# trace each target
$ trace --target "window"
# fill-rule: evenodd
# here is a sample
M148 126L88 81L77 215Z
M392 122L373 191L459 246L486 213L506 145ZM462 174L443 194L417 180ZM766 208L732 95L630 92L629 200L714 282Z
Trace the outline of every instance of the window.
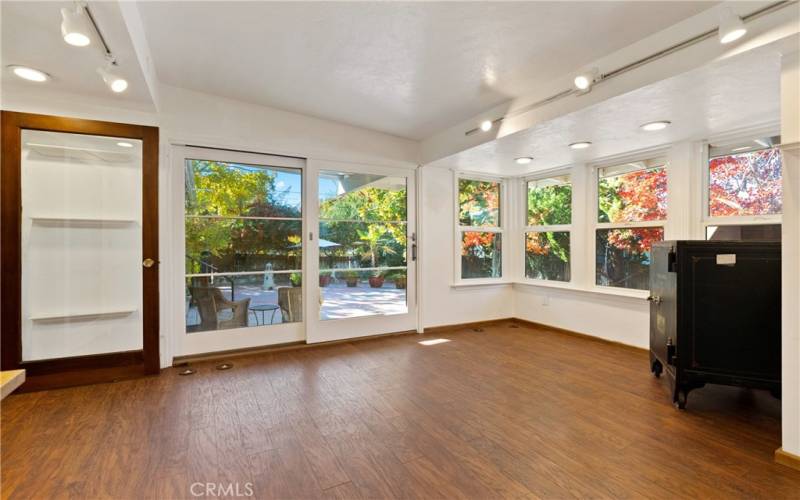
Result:
M499 181L458 178L458 239L460 246L460 279L495 278L502 278L502 258L501 185Z
M525 277L533 279L563 281L570 281L570 234L572 218L572 187L569 174L528 181L526 195L525 263Z
M782 207L782 157L779 148L772 145L780 143L780 137L770 137L724 146L710 146L707 174L707 208L706 240L747 240L780 241L780 227Z
M598 211L596 230L596 253L595 264L596 284L603 286L639 289L649 289L650 248L654 242L663 240L664 234L663 226L667 216L667 180L666 163L664 159L653 159L598 169L597 186Z
M383 314L403 314L408 312L406 289L408 270L407 252L408 242L407 177L347 172L321 171L318 181L319 215L319 281L321 296L320 319L324 320Z
M301 252L302 244L301 169L263 166L216 161L186 159L185 164L185 259L187 332L230 329L299 321L303 319L291 304L297 302L302 282Z

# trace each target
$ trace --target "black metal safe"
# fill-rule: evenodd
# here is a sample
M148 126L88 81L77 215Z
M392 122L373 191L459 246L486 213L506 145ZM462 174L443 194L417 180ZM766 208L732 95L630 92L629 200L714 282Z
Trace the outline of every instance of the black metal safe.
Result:
M665 373L672 385L673 402L678 408L685 409L689 391L709 383L731 385L770 390L774 396L780 397L781 357L781 248L779 242L723 241L664 241L654 245L651 252L650 275L650 351L651 372L657 377Z

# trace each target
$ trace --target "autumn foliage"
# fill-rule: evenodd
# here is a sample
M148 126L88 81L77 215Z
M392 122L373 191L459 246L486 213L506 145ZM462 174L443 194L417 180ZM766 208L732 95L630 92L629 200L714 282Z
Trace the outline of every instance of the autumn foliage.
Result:
M781 154L779 148L772 148L762 150L712 158L709 163L709 215L713 217L779 214L782 209L781 166Z

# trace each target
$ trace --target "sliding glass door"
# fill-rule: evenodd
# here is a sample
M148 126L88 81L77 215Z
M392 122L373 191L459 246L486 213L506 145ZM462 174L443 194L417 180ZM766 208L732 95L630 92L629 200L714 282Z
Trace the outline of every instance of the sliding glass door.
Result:
M175 357L295 342L319 342L416 329L414 194L414 170L378 167L190 147L175 147L173 225L179 233L174 240L180 242L174 254L173 287L180 315L176 323Z
M309 226L318 228L307 237L311 265L315 268L310 274L316 277L308 290L309 315L308 342L317 342L416 329L416 322L414 266L416 258L414 219L414 183L413 170L385 168L315 161L311 173L314 191L316 220Z
M176 226L182 228L182 252L178 261L184 264L180 272L180 301L183 311L177 356L290 342L304 339L303 320L303 170L305 163L303 159L186 147L181 149L175 167L182 174L183 200Z

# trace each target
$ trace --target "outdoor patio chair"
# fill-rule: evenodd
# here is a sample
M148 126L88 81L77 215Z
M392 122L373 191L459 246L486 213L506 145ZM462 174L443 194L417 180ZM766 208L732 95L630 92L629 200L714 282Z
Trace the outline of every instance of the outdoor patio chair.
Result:
M302 287L278 287L278 304L281 310L282 318L282 322L297 322L302 321Z
M244 327L248 326L248 310L251 298L234 301L228 300L218 287L208 287L194 286L189 288L194 304L197 306L201 322L196 329L201 331L227 329L231 328ZM219 314L226 310L231 310L231 317Z

